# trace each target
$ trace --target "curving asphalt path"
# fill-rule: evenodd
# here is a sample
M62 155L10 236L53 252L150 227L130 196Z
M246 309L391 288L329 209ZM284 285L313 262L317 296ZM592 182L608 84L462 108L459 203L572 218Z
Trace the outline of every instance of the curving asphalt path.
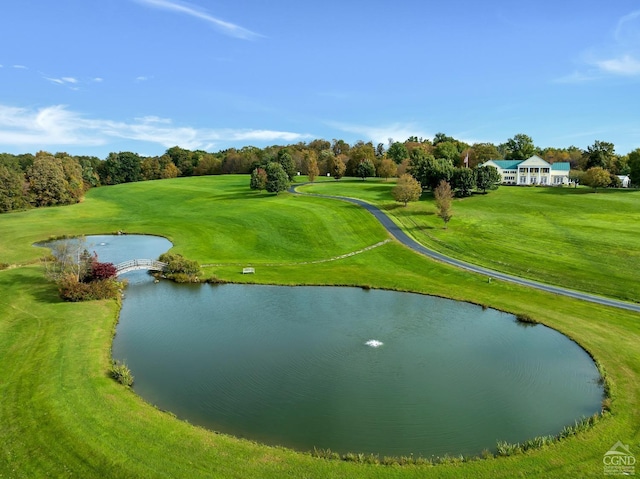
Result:
M358 199L346 197L305 193L298 192L296 188L306 183L293 185L288 189L291 193L345 201L358 205L368 211L402 244L423 255L450 265L469 271L485 275L493 279L497 279L560 295L612 307L633 311L640 312L640 304L636 304L585 293L543 283L496 271L449 257L427 248L410 237L383 212L375 206Z

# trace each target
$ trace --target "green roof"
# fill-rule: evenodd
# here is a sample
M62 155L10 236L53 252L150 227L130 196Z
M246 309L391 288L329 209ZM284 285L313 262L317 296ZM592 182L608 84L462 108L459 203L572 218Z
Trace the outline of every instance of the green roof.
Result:
M500 169L505 170L513 170L518 169L519 164L526 160L489 160L497 165ZM570 162L557 162L552 164L551 165L551 170L556 171L563 171L570 172Z
M503 170L506 170L517 169L518 165L524 160L490 160Z

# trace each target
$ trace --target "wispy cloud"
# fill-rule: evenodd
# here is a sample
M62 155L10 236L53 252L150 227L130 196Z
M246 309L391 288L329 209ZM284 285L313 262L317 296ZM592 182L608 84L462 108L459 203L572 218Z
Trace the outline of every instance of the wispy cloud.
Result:
M44 76L45 79L53 83L59 84L62 85L70 85L68 84L74 85L78 83L77 79L72 77L68 77L56 78Z
M640 10L636 10L620 18L617 22L610 39L607 44L592 48L582 53L582 60L583 68L572 73L555 79L555 83L583 83L613 76L622 76L629 77L640 76Z
M146 76L139 76L135 78L136 83L137 82L144 82L150 79Z
M631 76L640 75L640 61L629 54L625 54L620 57L597 61L596 64L601 70L608 73L627 76Z
M16 64L11 66L14 68L15 69L27 69L29 68L24 65Z
M147 142L161 145L166 148L177 145L189 149L213 149L218 143L250 142L303 141L312 135L284 131L241 129L207 129L184 126L175 126L171 120L154 116L137 118L130 122L87 118L63 105L50 106L36 110L32 109L0 105L0 145L7 145L27 147L38 149L49 146L66 145L96 146L105 145L120 139Z
M640 10L636 10L620 18L613 36L617 42L623 44L632 43L636 43L640 36L640 31L638 28L637 21L640 20Z
M165 0L135 0L137 3L151 7L187 15L204 21L215 27L219 31L227 35L237 38L249 40L263 36L252 31L230 22L224 21L210 14L203 10L189 4L180 2Z
M327 122L328 125L344 132L356 134L365 139L371 141L375 144L380 143L387 144L390 139L397 141L404 141L410 137L415 136L425 138L433 138L433 133L424 132L419 126L411 123L396 123L380 126L349 124L337 122Z
M585 72L576 70L573 73L554 79L554 83L575 84L585 83L602 78L602 74L593 71Z

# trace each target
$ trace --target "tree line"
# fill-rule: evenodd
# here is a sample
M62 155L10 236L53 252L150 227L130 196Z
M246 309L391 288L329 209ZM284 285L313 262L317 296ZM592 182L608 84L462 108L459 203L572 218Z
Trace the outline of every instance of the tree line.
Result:
M526 134L518 134L501 144L477 143L471 145L439 132L431 139L411 137L404 141L389 140L387 144L360 141L350 144L341 139L328 140L320 139L283 146L230 148L213 153L200 150L193 151L177 147L170 148L161 156L145 157L133 152L112 152L104 160L94 156L75 156L64 152L52 153L42 151L35 154L15 154L0 153L0 212L36 207L77 203L89 188L131 182L180 177L226 174L251 174L257 171L256 187L262 190L262 180L271 170L271 176L283 181L283 176L276 165L280 165L289 180L299 173L313 178L328 175L338 179L344 176L365 178L375 176L388 179L410 173L427 189L434 188L445 178L459 194L466 194L473 188L480 189L477 166L489 160L521 160L536 154L549 162L570 162L573 175L579 182L590 168L600 168L608 173L609 187L618 175L630 175L632 184L640 186L640 147L627 155L616 155L613 143L597 141L585 150L572 146L565 148L538 148ZM273 191L282 191L272 180L269 184ZM474 171L475 178L470 177L466 169ZM489 189L493 180L489 178L485 183Z

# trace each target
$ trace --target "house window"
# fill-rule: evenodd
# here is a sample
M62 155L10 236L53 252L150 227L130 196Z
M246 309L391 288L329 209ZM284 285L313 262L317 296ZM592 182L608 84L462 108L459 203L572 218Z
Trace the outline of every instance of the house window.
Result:
M526 176L521 176L520 179L520 183L522 184L526 184Z

